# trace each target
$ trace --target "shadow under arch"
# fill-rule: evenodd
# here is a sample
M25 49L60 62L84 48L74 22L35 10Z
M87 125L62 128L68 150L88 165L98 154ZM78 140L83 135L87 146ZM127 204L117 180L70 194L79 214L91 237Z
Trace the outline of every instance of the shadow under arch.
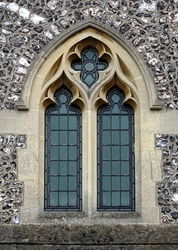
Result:
M23 110L21 111L29 110L29 107L32 90L34 84L34 80L39 70L50 55L53 52L62 44L66 41L71 37L80 32L88 28L92 28L97 31L101 32L102 35L106 35L112 39L117 43L124 48L124 49L130 56L141 73L143 80L143 84L145 84L145 89L146 89L149 101L149 108L152 110L161 110L163 105L161 101L157 97L156 88L150 72L148 67L137 50L133 46L133 45L123 38L119 32L116 33L108 27L98 22L97 24L90 20L80 22L80 24L76 24L71 27L65 31L59 36L54 39L45 49L40 55L37 60L33 63L30 71L25 82L24 87L21 98L21 101L17 103L17 110Z

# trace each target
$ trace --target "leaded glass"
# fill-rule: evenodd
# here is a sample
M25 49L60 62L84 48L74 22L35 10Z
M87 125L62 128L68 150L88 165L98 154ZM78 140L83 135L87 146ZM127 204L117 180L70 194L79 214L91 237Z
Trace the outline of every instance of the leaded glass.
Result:
M97 118L98 130L97 134L98 142L98 174L97 178L98 184L98 210L106 210L133 211L135 208L134 202L135 198L134 185L135 180L134 176L134 114L131 107L123 104L124 99L125 97L123 92L115 85L107 94L108 104L101 106L98 110Z
M65 87L63 87L55 93L54 97L56 104L51 106L46 109L45 118L46 133L45 136L46 139L45 144L45 210L65 210L63 211L81 210L82 203L81 190L81 135L82 129L81 112L79 108L70 104L72 97L72 93Z
M81 81L86 84L89 88L96 82L97 82L99 78L99 74L98 71L102 71L106 69L107 67L107 62L104 60L99 60L99 58L98 54L96 50L90 47L82 51L81 56L81 60L76 60L72 62L72 68L77 71L81 71L80 76Z

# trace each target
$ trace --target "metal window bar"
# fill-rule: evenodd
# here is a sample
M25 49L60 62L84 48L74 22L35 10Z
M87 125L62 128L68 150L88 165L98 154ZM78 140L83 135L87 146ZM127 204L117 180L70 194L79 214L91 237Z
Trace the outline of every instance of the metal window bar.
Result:
M134 142L134 114L131 107L123 104L124 99L125 97L123 92L115 85L107 94L108 105L103 105L98 109L97 120L97 126L98 130L97 134L98 142L98 165L97 169L98 173L97 179L98 185L98 210L102 210L131 211L135 210L135 184Z
M45 114L45 147L45 210L81 211L82 207L82 173L82 168L81 164L82 160L81 151L82 153L81 144L82 123L81 118L81 110L77 107L70 104L72 97L71 92L64 86L54 94L54 98L57 103L47 108Z

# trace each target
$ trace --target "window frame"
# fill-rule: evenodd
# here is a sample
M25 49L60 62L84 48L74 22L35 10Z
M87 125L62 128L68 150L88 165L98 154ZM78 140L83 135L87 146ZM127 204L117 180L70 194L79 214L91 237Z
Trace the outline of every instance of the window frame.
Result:
M42 128L44 109L45 111L46 106L53 102L53 94L57 88L59 88L63 82L72 91L73 97L72 102L80 106L83 113L83 120L82 124L85 128L85 132L83 135L83 140L88 141L83 147L83 152L88 152L91 156L89 160L87 156L82 161L84 166L83 171L86 173L83 176L83 182L87 183L83 189L83 212L79 214L83 216L91 217L95 216L100 217L101 213L102 213L104 217L113 216L117 216L117 218L121 218L140 215L141 204L140 193L140 186L139 182L140 178L140 157L138 157L140 136L139 113L139 106L136 104L138 100L135 101L137 89L135 83L129 81L124 84L125 76L118 73L112 78L107 78L107 82L106 84L102 81L87 94L85 87L84 89L79 82L75 81L75 77L71 78L70 66L67 62L70 56L68 52L69 46L67 46L67 52L66 49L66 43L65 43L57 49L60 52L55 51L50 59L45 61L42 71L40 70L45 75L42 79L37 76L37 81L41 82L41 87L43 95L41 96L40 123L40 127ZM92 168L94 161L96 164L96 147L92 143L92 141L96 140L97 132L93 126L96 122L96 112L95 112L99 105L106 103L105 96L106 91L115 84L118 85L124 92L126 96L126 100L125 101L133 107L135 114L135 123L136 139L137 143L135 144L136 160L136 203L137 205L134 213L125 212L124 215L119 212L113 212L112 215L108 212L97 212L97 206L96 202L97 198L96 185L95 186L97 170ZM141 74L137 66L134 64L131 71L138 84L142 84L143 78L137 79L137 76ZM123 59L130 60L128 66L133 64L134 61L124 48L120 47L121 51L121 58ZM40 195L39 200L39 211L42 216L52 217L50 213L43 212L43 201L44 203L43 195ZM94 34L95 39L99 38L98 34L94 33L90 28L88 34L84 31L81 35L81 40L83 37L88 39L87 37ZM121 46L117 42L114 44L115 48L113 48L113 42L108 39L108 46L115 51L119 51L117 46ZM39 185L40 189L43 189L43 182L40 177L43 176L43 171L40 167L39 176ZM42 166L43 164L43 150L40 145L40 160ZM62 67L60 71L57 69L61 61L62 63L66 62L66 68ZM65 216L69 217L69 213L55 213L58 217ZM117 64L113 65L111 61L111 65L110 69L117 68ZM40 141L44 140L43 136L40 131ZM88 126L88 121L91 121L91 126ZM71 79L73 79L75 83L73 86ZM71 37L74 43L77 41ZM86 165L90 166L89 169L85 167ZM67 41L71 45L72 41ZM59 59L63 55L63 60ZM75 217L80 215L75 213ZM46 71L47 67L51 70ZM103 39L107 40L107 36ZM44 128L40 130L44 132ZM132 94L130 90L133 90ZM63 69L64 73L62 74Z

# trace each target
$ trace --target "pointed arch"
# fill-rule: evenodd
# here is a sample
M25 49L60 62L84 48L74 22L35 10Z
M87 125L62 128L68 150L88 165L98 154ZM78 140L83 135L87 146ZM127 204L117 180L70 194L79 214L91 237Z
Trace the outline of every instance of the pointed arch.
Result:
M82 181L82 203L83 211L90 215L96 213L97 189L97 175L96 171L97 161L97 147L96 143L97 139L97 122L96 111L100 106L108 104L107 93L113 86L117 86L124 94L124 105L130 105L134 111L135 119L135 138L134 150L135 154L136 180L135 184L136 188L136 211L139 212L141 208L141 186L140 182L141 170L141 158L140 154L141 140L141 128L140 124L143 122L145 109L150 109L152 100L148 97L154 98L153 90L145 79L144 73L148 75L136 62L137 57L131 57L130 49L126 50L123 44L117 42L117 40L100 30L93 27L86 27L78 33L69 37L64 41L60 43L58 42L39 65L38 72L29 86L28 91L24 92L24 96L28 105L32 111L39 112L39 127L40 125L39 148L39 190L42 190L44 186L44 143L45 139L44 134L45 129L44 124L44 115L45 111L50 105L54 105L55 101L55 93L64 85L72 94L71 104L76 104L80 109L82 113L82 164L83 168ZM105 60L108 66L103 71L99 72L99 80L94 83L90 88L82 82L79 72L72 68L72 62L81 58L81 51L90 46L94 46L98 55L98 60ZM42 212L44 208L44 196L40 197L39 210ZM142 64L140 58L138 63ZM23 109L23 105L18 107ZM156 108L160 108L159 104Z
M78 43L79 45L84 44L85 46L85 41L90 41L90 39L95 39L105 44L105 49L109 45L113 49L117 50L117 54L113 55L118 57L116 61L118 70L116 75L123 81L132 87L135 93L140 92L140 88L145 90L148 100L150 109L162 109L162 103L158 102L155 87L152 80L146 65L131 44L128 44L120 35L118 36L106 28L101 26L98 23L97 25L90 21L86 21L79 25L74 26L71 30L66 33L64 32L62 37L58 40L53 42L50 48L46 51L44 56L39 59L34 66L34 71L32 68L31 74L28 81L26 81L26 85L24 88L21 102L17 106L17 110L28 110L32 91L33 88L35 88L35 79L37 75L39 78L38 85L40 81L42 83L40 87L41 91L43 91L43 84L46 83L51 84L54 78L58 75L62 75L64 69L58 66L62 64L62 55L67 51L74 45ZM100 53L103 53L101 48L99 49ZM127 72L127 78L125 76L124 72ZM107 53L110 58L110 54L107 51ZM122 72L118 69L122 68ZM128 83L128 78L130 80L129 84ZM69 57L73 55L70 53ZM77 99L76 95L74 99Z

